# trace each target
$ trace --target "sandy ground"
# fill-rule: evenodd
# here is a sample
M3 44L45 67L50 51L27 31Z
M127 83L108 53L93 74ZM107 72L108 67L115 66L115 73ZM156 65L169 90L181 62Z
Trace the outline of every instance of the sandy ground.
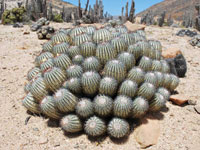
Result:
M60 150L84 150L88 149L97 150L101 149L112 150L133 150L140 149L140 145L136 141L133 132L128 138L121 141L112 140L106 136L95 140L93 139L88 140L87 136L83 134L73 135L65 135L61 129L57 126L56 122L53 122L38 116L31 116L31 117L27 125L25 125L25 121L28 116L30 116L26 111L21 102L23 97L25 96L23 88L26 81L26 75L29 69L34 66L33 63L35 57L41 50L41 44L45 42L37 39L36 33L30 32L30 34L24 35L23 32L29 30L28 26L18 29L7 26L0 25L0 105L0 149L3 150ZM157 150L200 150L200 115L194 111L193 106L189 105L182 107L174 105L169 102L167 104L167 109L164 109L161 114L154 115L155 118L158 119L161 127L161 133L157 144L146 149ZM189 45L188 40L191 38L185 37L184 38L175 36L175 33L180 29L151 27L146 28L148 38L160 40L164 48L172 47L176 47L180 48L187 60L188 70L186 77L182 79L177 91L190 97L190 99L198 101L199 106L200 90L200 49L196 49ZM67 27L63 24L56 24L55 27Z

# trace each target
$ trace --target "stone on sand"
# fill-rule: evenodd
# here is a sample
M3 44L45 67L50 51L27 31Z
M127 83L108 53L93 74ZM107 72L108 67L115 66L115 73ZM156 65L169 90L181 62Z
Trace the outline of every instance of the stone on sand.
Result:
M141 124L137 127L136 128L134 132L135 138L137 142L141 145L141 148L146 148L153 145L157 144L158 139L160 134L160 127L159 120L156 119L149 115L150 116L144 117L146 118L141 119Z

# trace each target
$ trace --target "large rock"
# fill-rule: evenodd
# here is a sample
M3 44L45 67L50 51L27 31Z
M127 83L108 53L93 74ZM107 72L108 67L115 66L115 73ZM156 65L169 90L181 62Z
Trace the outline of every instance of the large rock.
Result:
M163 51L162 54L163 57L167 59L168 58L175 58L178 54L182 54L183 53L179 50L181 49L175 48L168 48L168 49Z
M136 128L134 132L135 138L137 142L141 145L141 148L146 148L153 145L157 144L158 139L160 134L160 127L159 120L156 119L149 115L148 116L142 119L141 121L141 125Z
M145 25L138 24L134 24L129 21L128 21L124 24L128 29L130 31L143 30L145 29Z

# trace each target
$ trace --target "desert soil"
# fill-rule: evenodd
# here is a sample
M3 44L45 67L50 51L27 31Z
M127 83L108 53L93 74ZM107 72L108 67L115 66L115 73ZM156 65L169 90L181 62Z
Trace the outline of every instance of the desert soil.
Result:
M22 105L22 99L25 95L24 90L24 84L27 82L26 77L27 73L34 65L33 63L36 55L40 53L42 44L47 41L38 40L37 36L35 32L30 32L30 34L22 34L26 31L30 31L28 26L21 28L14 28L11 26L6 26L0 25L0 106L0 150L42 150L46 149L51 150L84 150L88 149L95 150L103 149L108 150L135 150L140 149L140 145L135 140L133 131L128 138L121 141L111 139L107 136L97 139L89 139L85 134L69 135L65 135L61 129L57 125L57 123L39 116L33 116L29 115L26 110ZM155 150L196 150L200 149L200 114L196 113L192 105L188 105L181 107L168 102L167 103L167 108L163 109L160 114L154 114L155 119L159 120L160 128L160 136L157 144L146 149ZM185 78L180 79L181 81L180 85L177 89L178 92L187 96L191 99L196 100L200 106L200 49L194 48L188 43L189 37L179 37L174 34L180 29L164 27L162 28L154 27L147 27L146 31L148 39L155 39L161 41L164 50L172 47L179 48L187 59L188 71ZM53 24L56 28L69 26L69 24ZM25 121L28 116L31 116L31 117L26 126Z

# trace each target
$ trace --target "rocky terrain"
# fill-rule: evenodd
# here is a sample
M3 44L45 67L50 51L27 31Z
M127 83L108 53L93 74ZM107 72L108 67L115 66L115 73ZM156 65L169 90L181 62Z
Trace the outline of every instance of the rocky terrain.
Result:
M180 49L187 60L188 70L185 78L180 79L181 81L180 86L176 89L180 96L197 102L196 106L190 105L177 106L167 101L167 107L162 109L161 113L149 115L147 118L142 120L142 125L137 122L135 123L133 131L127 139L117 140L111 139L107 136L95 139L96 138L89 138L83 133L72 135L66 134L58 127L58 123L54 121L50 121L42 116L33 116L27 113L25 108L22 105L22 99L25 95L23 87L26 81L26 76L29 69L34 66L33 62L37 54L39 54L41 50L41 46L46 40L38 40L36 32L31 32L29 26L24 26L24 28L14 28L11 26L6 26L0 25L0 99L1 103L0 108L0 150L14 150L18 149L23 150L42 150L46 149L51 150L95 150L99 149L114 150L128 150L139 149L142 147L138 144L139 132L142 137L142 144L150 143L146 149L151 150L198 150L200 146L200 114L196 113L200 110L200 92L200 49L192 47L188 41L191 37L179 37L175 34L181 29L177 28L162 27L162 28L149 26L145 28L148 39L155 39L161 41L164 51L169 48ZM71 26L71 24L64 23L60 24L52 24L50 25L57 29L61 27L65 28ZM144 132L140 132L141 127L143 130L148 127L148 135Z
M175 19L181 21L182 21L183 17L185 12L193 10L192 11L193 14L197 13L195 11L195 4L200 1L198 0L164 0L164 1L154 5L142 12L137 15L141 17L141 16L149 11L155 12L156 15L160 14L164 11L166 11L166 15L168 16L171 15L173 19Z

